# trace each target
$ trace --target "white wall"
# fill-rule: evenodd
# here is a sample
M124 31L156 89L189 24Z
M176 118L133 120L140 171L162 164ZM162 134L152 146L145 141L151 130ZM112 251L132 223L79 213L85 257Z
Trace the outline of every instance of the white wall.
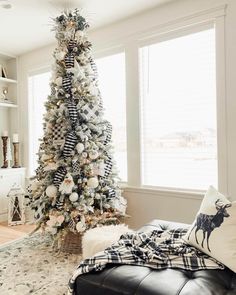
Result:
M224 161L224 169L222 178L226 179L223 191L228 193L233 199L236 199L236 158L235 154L236 148L236 134L235 130L236 122L236 99L235 101L236 87L236 4L236 0L179 0L160 7L120 22L95 31L90 31L90 37L97 55L102 55L104 50L119 47L123 47L127 48L127 56L129 56L129 63L127 66L127 77L129 85L128 91L127 118L130 128L128 131L128 146L137 148L132 150L132 154L129 158L129 164L132 168L139 163L138 158L139 152L137 143L139 142L138 112L137 103L135 103L138 99L138 85L137 56L134 52L138 37L146 35L151 32L164 27L170 27L180 20L184 22L188 22L189 16L194 15L199 18L206 10L210 15L214 8L227 3L225 22L225 44L225 66L226 70L225 75L226 110L222 109L224 121L223 123L224 127L225 139L222 143L225 147L225 152L222 148L220 156ZM142 189L138 188L140 175L136 171L140 169L134 169L128 173L131 187L125 190L125 195L128 200L129 208L128 213L132 216L129 220L130 226L137 227L154 218L159 218L187 222L192 221L201 201L202 195L198 193L176 192L169 192L154 190ZM30 71L46 66L52 61L52 53L54 46L51 45L19 57L20 112L20 127L21 133L24 143L24 151L22 156L26 167L28 162L28 127L27 104L27 76ZM136 108L132 108L135 104Z

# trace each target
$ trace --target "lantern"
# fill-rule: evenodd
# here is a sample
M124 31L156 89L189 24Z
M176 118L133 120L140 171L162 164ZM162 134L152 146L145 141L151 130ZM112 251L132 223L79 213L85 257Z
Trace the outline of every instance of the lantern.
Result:
M25 193L21 186L15 184L10 190L7 196L9 197L8 217L8 225L15 225L24 224L25 222L25 216L24 199L24 195Z

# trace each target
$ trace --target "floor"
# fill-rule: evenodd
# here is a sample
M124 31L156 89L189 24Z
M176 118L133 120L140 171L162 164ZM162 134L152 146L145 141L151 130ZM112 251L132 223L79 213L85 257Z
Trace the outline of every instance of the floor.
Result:
M9 226L8 227L7 222L1 222L0 225L0 245L4 244L23 237L28 233L32 231L35 227L34 225L30 225L26 224L25 225Z

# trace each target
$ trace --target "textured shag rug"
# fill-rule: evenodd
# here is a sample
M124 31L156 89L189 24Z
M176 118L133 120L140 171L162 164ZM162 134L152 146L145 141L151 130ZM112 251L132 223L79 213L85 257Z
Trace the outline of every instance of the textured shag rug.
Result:
M52 242L49 236L43 236L38 233L31 236L28 236L20 240L16 241L4 246L0 246L0 294L3 295L50 295L62 295L67 293L67 285L70 277L74 269L81 260L81 256L62 253L55 253L51 246Z

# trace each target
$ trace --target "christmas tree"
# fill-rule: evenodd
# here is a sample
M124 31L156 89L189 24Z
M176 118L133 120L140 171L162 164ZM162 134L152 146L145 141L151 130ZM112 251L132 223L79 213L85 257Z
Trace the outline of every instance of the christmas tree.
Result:
M55 61L52 71L51 85L51 92L45 105L46 111L44 118L44 135L40 142L38 166L36 176L30 186L30 196L38 228L48 229L56 239L62 238L70 231L80 233L89 228L102 224L118 223L125 215L126 203L117 184L118 178L113 159L113 148L111 144L112 128L111 124L103 118L103 108L101 96L98 87L97 70L91 54L92 45L85 32L89 26L85 19L80 15L79 10L67 11L55 19L54 29L58 45L53 54Z

